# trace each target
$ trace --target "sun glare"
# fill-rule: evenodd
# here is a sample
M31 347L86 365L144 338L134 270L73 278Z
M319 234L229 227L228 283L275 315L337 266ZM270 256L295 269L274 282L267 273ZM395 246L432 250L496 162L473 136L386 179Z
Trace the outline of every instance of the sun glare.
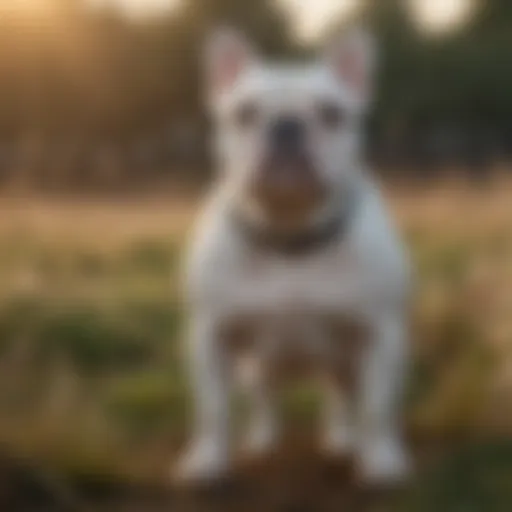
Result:
M330 24L351 14L362 5L362 0L278 0L288 9L294 20L298 36L302 39L310 41L319 38ZM416 23L424 30L434 33L444 33L456 29L467 21L473 13L475 5L474 0L407 0L411 9L411 14Z
M321 36L326 28L335 21L349 15L356 10L361 3L360 0L279 0L289 11L294 19L298 36L302 39L310 41L314 40Z
M467 22L473 12L475 5L473 0L409 0L411 10L414 18L421 28L429 32L443 33L453 30Z
M140 17L138 16L150 16L164 12L177 7L182 0L87 0L93 5L99 6L99 7L107 5L117 7L130 16Z
M362 0L275 0L283 5L289 12L295 26L298 37L306 41L313 41L319 38L330 25L340 19L351 14L363 4ZM445 33L456 29L467 21L473 13L475 6L475 0L406 0L409 5L412 17L423 31L435 33ZM169 10L175 9L184 0L83 0L94 7L109 6L120 9L128 15L134 17L153 16ZM8 17L44 18L51 19L56 13L57 7L66 4L48 0L0 0L0 17Z

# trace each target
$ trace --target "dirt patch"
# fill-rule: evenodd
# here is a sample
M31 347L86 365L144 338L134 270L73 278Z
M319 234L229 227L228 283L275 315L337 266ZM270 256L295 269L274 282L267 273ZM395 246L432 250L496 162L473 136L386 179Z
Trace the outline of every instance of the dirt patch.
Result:
M329 459L319 453L309 440L298 439L290 442L277 453L265 460L255 461L240 461L233 475L225 481L209 488L195 489L158 488L150 489L128 489L105 496L101 499L89 500L88 510L103 512L162 512L166 511L189 512L334 512L344 511L355 512L398 510L408 492L408 488L380 490L364 488L358 483L352 461ZM437 448L417 446L415 456L424 467L436 458Z

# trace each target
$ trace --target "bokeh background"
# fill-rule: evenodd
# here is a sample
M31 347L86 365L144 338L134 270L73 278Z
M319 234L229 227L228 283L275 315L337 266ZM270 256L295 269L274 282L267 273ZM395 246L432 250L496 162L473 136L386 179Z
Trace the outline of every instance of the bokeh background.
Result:
M512 509L512 110L512 1L500 0L0 0L0 509L9 512L32 510L167 510L302 511L346 510L461 511L507 511ZM368 122L368 157L413 255L417 271L413 322L413 363L405 413L407 430L419 469L413 483L399 495L355 506L353 487L340 477L334 479L309 448L318 415L318 392L311 383L302 383L283 393L283 408L291 441L263 470L251 469L249 482L262 492L230 496L229 503L183 501L166 488L169 467L188 432L190 401L180 359L182 307L178 290L180 252L199 203L214 174L209 151L209 121L203 107L198 53L209 30L219 23L232 23L250 35L270 58L308 59L330 34L359 18L372 28L380 44L379 94ZM240 423L245 420L242 400L236 408Z

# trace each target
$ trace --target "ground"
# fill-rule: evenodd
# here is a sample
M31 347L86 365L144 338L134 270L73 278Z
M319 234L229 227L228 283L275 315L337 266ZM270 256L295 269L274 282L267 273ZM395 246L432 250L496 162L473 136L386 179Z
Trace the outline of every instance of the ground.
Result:
M0 447L6 458L5 474L23 483L9 486L11 493L0 488L0 510L23 510L23 505L12 507L17 494L29 498L24 485L42 487L42 491L72 507L73 503L90 505L89 510L241 510L299 511L318 510L370 510L366 495L351 481L350 471L315 456L313 438L318 410L318 390L306 383L283 393L282 404L291 440L272 460L240 470L231 486L195 497L168 488L167 472L189 432L189 392L180 357L181 320L184 313L179 293L179 255L198 204L198 196L181 193L158 198L112 199L0 197ZM416 289L412 326L413 364L404 416L420 469L413 483L392 497L372 497L371 507L408 511L509 510L511 505L512 455L509 440L512 427L512 320L510 294L512 283L512 219L510 215L511 183L504 179L482 191L451 182L425 189L391 188L385 194L416 265ZM237 404L239 422L244 422L244 402Z

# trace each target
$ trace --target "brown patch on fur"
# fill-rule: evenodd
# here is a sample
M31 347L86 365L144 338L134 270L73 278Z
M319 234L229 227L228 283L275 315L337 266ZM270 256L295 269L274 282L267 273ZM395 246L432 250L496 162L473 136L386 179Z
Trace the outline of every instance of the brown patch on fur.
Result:
M297 179L293 186L285 188L277 187L267 180L259 180L253 184L249 192L250 197L256 201L265 212L277 229L281 226L295 226L303 222L308 216L325 198L326 191L319 181L312 177L306 177L302 179Z
M257 320L255 318L245 317L240 317L228 321L222 326L219 334L219 338L230 356L237 356L242 355L252 350L255 344Z
M281 338L275 340L277 350L268 360L267 374L273 385L289 380L306 378L321 375L332 379L349 393L354 392L357 385L357 380L363 355L368 345L369 335L368 330L363 323L353 318L327 315L319 319L312 317L312 322L320 322L326 337L319 338L319 347L304 348L300 340ZM230 358L239 358L250 354L256 349L257 337L257 328L266 320L255 317L240 317L224 324L221 333L221 338ZM280 344L284 349L279 349Z

